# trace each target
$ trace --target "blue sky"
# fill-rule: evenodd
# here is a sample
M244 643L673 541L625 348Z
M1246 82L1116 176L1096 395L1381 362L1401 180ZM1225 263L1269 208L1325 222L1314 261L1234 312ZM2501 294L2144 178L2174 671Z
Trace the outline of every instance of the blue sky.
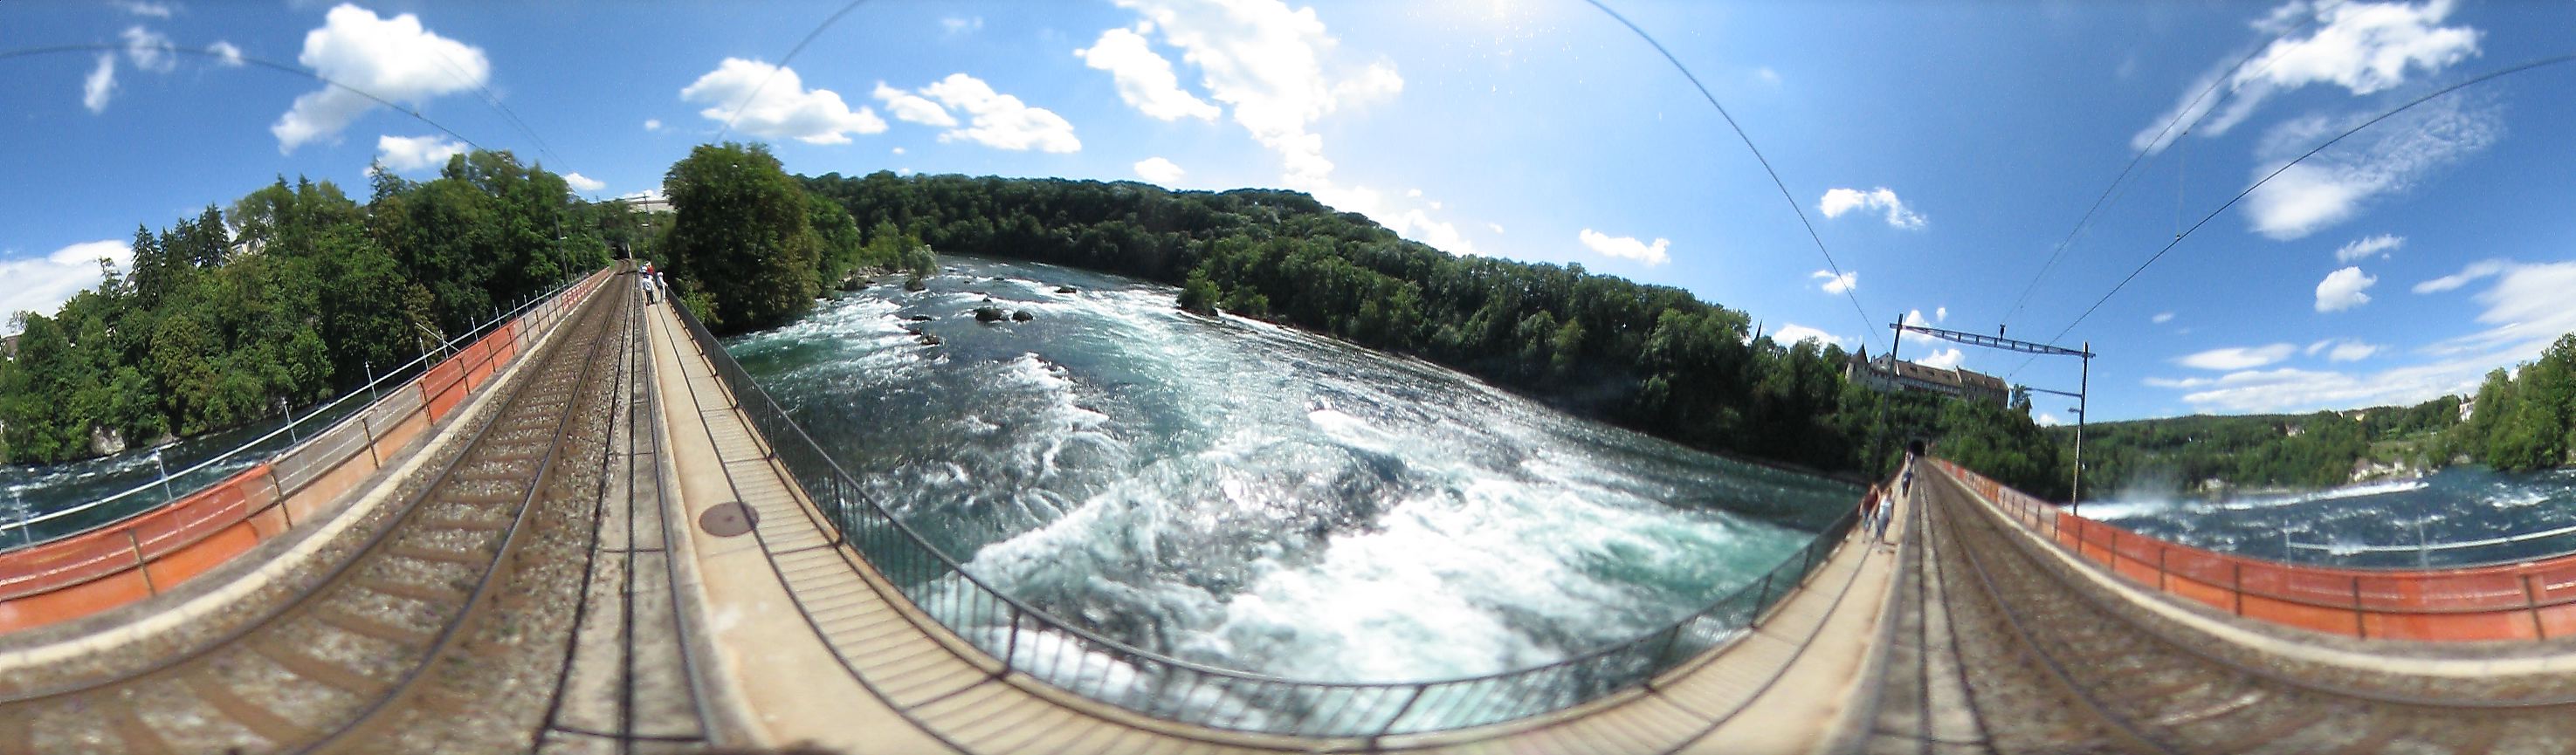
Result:
M94 258L119 255L137 222L158 227L282 175L330 180L361 196L370 160L421 178L463 141L539 160L597 198L655 189L666 166L733 121L732 138L765 140L798 173L905 171L1150 180L1183 188L1295 187L1452 252L1561 263L1691 290L1784 331L1886 350L1889 321L1903 315L1962 330L2051 339L2176 234L2285 161L2354 124L2450 83L2576 47L2576 7L2565 3L1790 3L1610 2L1687 64L1761 148L1846 275L1837 280L1764 170L1677 70L1607 14L1577 0L951 2L880 0L861 4L779 71L790 48L843 3L13 3L0 6L0 51L92 44L97 48L0 58L0 155L0 309L48 309L96 277ZM2526 360L2576 321L2561 292L2576 288L2575 64L2521 73L2429 102L2344 140L2213 219L2057 341L2094 345L2094 418L2305 410L2409 402L2471 387L2485 370ZM2044 387L2073 389L2074 364L1909 340L1902 351ZM2053 251L2141 148L2148 157L2016 309ZM416 109L439 127L261 62L314 72ZM2190 135L2155 138L2179 113ZM2052 398L2039 405L2052 420L2072 417ZM2185 107L2214 80L2214 99Z

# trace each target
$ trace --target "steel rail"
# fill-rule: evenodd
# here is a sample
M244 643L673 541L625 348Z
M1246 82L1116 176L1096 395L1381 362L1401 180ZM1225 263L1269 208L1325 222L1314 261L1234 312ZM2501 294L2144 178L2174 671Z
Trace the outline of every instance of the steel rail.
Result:
M1973 547L1963 547L1958 549L1969 565L1979 585L2016 640L2013 644L2023 656L2037 662L2051 685L2076 702L2095 719L2105 724L2114 738L2131 748L2178 755L2181 750L2149 736L2132 721L2112 713L2106 703L2076 681L2063 662L2041 649L2032 632L2012 606ZM1944 529L1955 531L1958 527L1955 512L1945 505L1940 518Z
M17 691L0 696L0 706L9 706L66 696L159 674L239 644L252 635L299 611L309 600L346 581L366 560L362 555L379 552L409 522L429 500L439 481L447 479L499 424L509 407L508 402L487 414L459 449L436 470L431 484L423 486L397 509L393 515L354 550L356 555L332 565L311 587L301 590L239 626L187 651L159 659L138 669L97 678L30 691ZM520 399L518 392L537 376L529 374L519 377L509 401ZM548 334L569 332L576 324L569 316Z
M742 369L685 306L674 309L721 381L732 391L737 407L766 440L771 453L827 515L840 538L875 564L889 554L870 554L863 532L854 534L851 514L869 514L913 549L910 563L941 572L921 586L908 587L895 573L887 577L905 597L936 616L938 607L958 608L963 600L981 600L1007 612L993 629L1005 632L1000 648L987 648L1007 669L1026 672L1052 685L1157 718L1217 728L1324 736L1378 736L1446 730L1528 718L1641 686L1684 661L1743 638L1820 565L1855 521L1856 512L1847 512L1816 537L1758 577L1701 609L1652 631L1543 665L1447 679L1373 682L1305 681L1226 668L1180 659L1105 636L1022 601L984 582L870 495ZM1061 652L1045 668L1021 659L1020 636L1057 631L1090 650L1136 663L1140 674L1162 680L1140 709L1132 702L1139 691L1127 688L1115 699L1077 689L1081 680L1064 682ZM1320 731L1307 726L1313 719L1301 717L1284 728L1243 726L1250 705L1240 705L1223 721L1206 707L1191 712L1186 701L1207 690L1210 679L1219 681L1219 692L1247 692L1253 702L1282 700L1301 692L1345 692ZM1723 635L1676 657L1672 651L1687 637L1708 633L1704 624L1734 615L1744 619L1713 634ZM936 592L928 585L952 574L972 595ZM1177 708L1169 692L1174 672L1192 676ZM1583 671L1613 672L1615 682L1576 675ZM1395 700L1407 700L1392 716L1373 715ZM1492 716L1497 696L1517 708ZM1541 678L1558 684L1536 687L1511 685ZM1537 695L1555 698L1533 708L1522 702ZM1568 685L1588 687L1577 694L1555 694ZM820 462L801 465L789 452ZM850 512L850 497L865 507Z
M573 419L580 415L581 391L591 382L607 345L616 339L603 336L593 342L570 389L549 446L493 556L490 569L484 570L466 599L463 609L441 626L418 663L406 668L386 694L375 697L334 729L290 752L307 753L332 749L347 738L380 725L379 715L420 691L419 680L454 651L461 631L488 609L493 590L512 569L512 558L525 544L530 521L557 478L556 464L574 426ZM568 338L579 324L605 331L618 322L617 310L607 302L620 300L631 282L612 278L593 292L576 321L565 323ZM444 484L456 465L451 464L430 484L423 486L419 499L426 500ZM548 359L565 357L561 350L573 344L559 342L549 349ZM524 384L503 409L504 413L528 395ZM361 560L352 558L343 568Z
M2005 534L2006 529L2022 529L1945 472L1937 476L1967 499L1967 503L1994 538L2005 540L2014 553L2032 565L2064 593L2069 593L2100 614L2118 618L2121 624L2161 645L2225 670L2304 692L2383 705L2432 710L2523 710L2567 707L2576 709L2576 694L2492 699L2468 698L2443 698L2387 692L2313 681L2247 663L2207 650L2207 638L2196 641L2177 636L2174 630L2128 617L2114 599L2078 582L2066 570L2081 567L2055 563L2035 549L2057 547L2052 543L2033 543L2026 529L2022 537ZM1960 548L1983 579L1986 572L1976 548ZM1997 593L1996 603L2004 603Z

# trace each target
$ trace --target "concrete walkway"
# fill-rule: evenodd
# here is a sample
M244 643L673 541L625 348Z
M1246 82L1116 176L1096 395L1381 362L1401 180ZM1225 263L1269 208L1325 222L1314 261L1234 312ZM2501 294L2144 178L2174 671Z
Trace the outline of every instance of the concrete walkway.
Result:
M1893 582L1892 552L1848 542L1749 633L1637 688L1552 715L1472 729L1378 740L1298 738L1224 731L1157 720L1067 693L1003 666L917 609L838 537L737 410L724 384L668 307L652 307L640 323L648 329L678 507L672 542L682 573L682 598L707 628L702 667L710 703L731 709L743 744L810 745L848 753L1173 753L1418 751L1425 752L1779 753L1826 751L1862 712L1883 635L1878 626ZM707 510L736 500L758 514L751 533L720 538L699 526Z

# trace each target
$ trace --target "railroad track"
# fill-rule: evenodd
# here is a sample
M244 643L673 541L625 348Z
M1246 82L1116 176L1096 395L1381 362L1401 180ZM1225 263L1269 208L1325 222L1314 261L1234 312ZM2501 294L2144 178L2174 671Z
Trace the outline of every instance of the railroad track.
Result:
M662 480L661 445L650 365L652 357L643 328L627 328L621 348L626 362L617 387L628 399L612 419L607 437L609 451L600 457L600 486L581 581L588 589L576 615L536 753L602 753L667 752L707 745L715 729L697 695L698 676L679 613L686 604L673 554L676 549L670 505ZM642 303L629 300L632 316L643 317Z
M1935 474L1927 496L1924 539L1942 545L1926 568L1942 589L1960 676L1987 739L1971 742L1926 742L1925 752L2315 753L2552 753L2569 751L2576 740L2576 699L2564 691L2501 680L2483 687L2382 675L2362 681L2347 670L2323 669L2222 647L2225 642L2139 618L2135 608L2072 575L1972 499L1966 490Z
M448 684L429 684L442 668L470 667L493 648L488 617L500 589L521 568L540 510L577 492L562 478L580 474L584 465L563 459L592 422L576 422L614 397L600 379L602 370L617 370L624 340L628 279L620 275L594 297L510 387L502 405L449 460L354 557L338 564L312 587L217 642L130 673L60 689L14 692L0 700L0 753L134 753L384 751L392 722L467 712L478 701Z

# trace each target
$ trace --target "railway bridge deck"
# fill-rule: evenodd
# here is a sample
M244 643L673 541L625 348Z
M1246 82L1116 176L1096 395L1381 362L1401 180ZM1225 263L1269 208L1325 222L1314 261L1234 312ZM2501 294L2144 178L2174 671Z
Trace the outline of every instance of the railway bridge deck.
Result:
M1936 459L1924 461L1888 547L1867 543L1840 523L1740 597L1634 642L1528 672L1423 684L1313 684L1208 668L1116 644L984 588L942 555L906 550L903 525L865 501L697 325L672 306L641 306L619 275L599 274L409 387L256 468L115 531L46 550L0 553L0 672L0 752L691 752L711 746L812 746L832 751L905 753L1560 752L1574 753L2567 752L2576 736L2576 561L2409 573L2310 569L2212 554L2074 518Z

